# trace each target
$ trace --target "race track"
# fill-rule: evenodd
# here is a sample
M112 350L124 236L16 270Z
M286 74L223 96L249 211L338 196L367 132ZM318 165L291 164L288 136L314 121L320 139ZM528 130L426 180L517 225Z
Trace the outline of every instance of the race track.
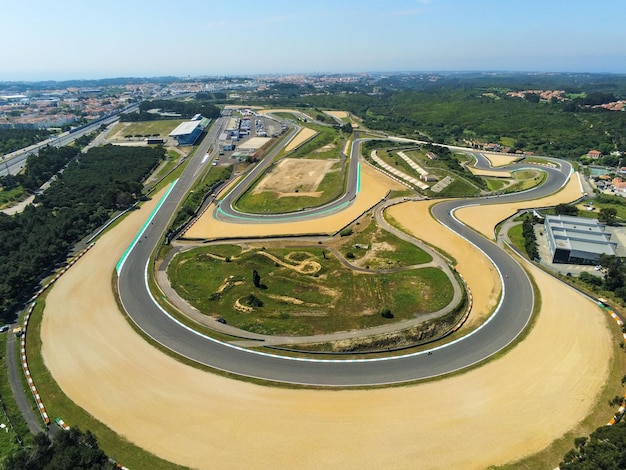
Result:
M505 196L446 202L434 206L433 214L443 224L479 248L494 264L502 276L503 292L500 304L489 320L479 328L461 339L435 348L430 355L425 352L375 359L345 360L326 360L283 357L240 348L209 338L183 325L164 312L153 299L147 284L150 254L158 243L173 209L186 190L202 161L196 156L159 210L131 249L125 262L119 273L118 284L120 299L130 318L148 335L171 350L189 359L229 373L271 381L295 384L338 387L376 385L413 381L442 375L468 367L486 359L511 343L523 330L530 320L534 300L530 282L526 274L513 259L494 243L481 236L455 219L454 210L470 205L514 202L546 196L555 192L565 184L571 173L571 166L566 162L559 162L559 169L545 167L548 177L546 183L530 191ZM349 200L356 198L358 171L351 171L347 190L343 198ZM358 168L356 154L353 148L351 169ZM476 155L479 164L486 164L480 155ZM315 210L305 215L314 218ZM269 218L261 217L264 223ZM231 206L225 202L221 206Z

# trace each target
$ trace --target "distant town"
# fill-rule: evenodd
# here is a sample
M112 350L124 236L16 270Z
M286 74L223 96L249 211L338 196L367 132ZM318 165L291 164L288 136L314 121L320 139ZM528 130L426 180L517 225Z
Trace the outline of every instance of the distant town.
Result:
M223 92L221 96L225 99L245 101L251 93L264 92L270 89L270 85L282 84L299 86L308 85L320 90L331 85L361 82L370 75L360 74L358 75L300 75L270 76L250 78L235 78L153 79L136 79L102 80L103 86L80 86L80 82L72 82L66 86L59 82L25 83L0 83L0 128L28 128L32 129L51 128L66 128L91 121L120 110L131 104L144 100L189 94ZM267 97L272 100L272 94Z

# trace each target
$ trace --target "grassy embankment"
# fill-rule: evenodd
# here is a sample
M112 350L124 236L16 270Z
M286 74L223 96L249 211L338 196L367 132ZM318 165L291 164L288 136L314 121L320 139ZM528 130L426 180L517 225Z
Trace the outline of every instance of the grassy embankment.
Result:
M10 206L25 199L28 195L23 187L20 185L16 187L9 190L5 190L0 187L0 209Z

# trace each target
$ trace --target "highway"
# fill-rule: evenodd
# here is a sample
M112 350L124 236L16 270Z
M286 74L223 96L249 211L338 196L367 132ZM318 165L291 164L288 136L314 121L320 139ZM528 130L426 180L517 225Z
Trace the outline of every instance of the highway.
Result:
M19 150L3 156L0 168L0 176L5 176L8 174L14 175L20 172L25 165L29 155L35 154L42 148L46 146L53 146L57 148L68 145L78 138L99 129L103 125L108 125L118 120L121 113L126 113L135 112L139 109L138 105L132 105L127 107L122 111L106 118L89 124L73 132L64 132L58 136Z
M368 386L413 381L442 375L465 368L482 361L506 347L523 331L531 317L534 300L530 281L516 261L494 243L486 239L454 218L454 210L468 205L513 202L541 197L555 192L566 183L571 173L571 165L559 160L560 169L544 168L548 175L547 181L541 187L521 193L502 196L443 202L434 207L433 214L445 225L481 249L492 261L502 275L503 293L501 302L490 319L478 329L458 340L431 349L429 355L425 352L375 359L343 360L323 360L282 357L248 350L223 343L202 335L179 323L164 312L152 299L147 282L150 255L159 242L178 203L186 194L202 165L210 164L203 160L204 152L198 151L169 195L130 251L118 277L119 296L125 310L138 327L155 340L180 355L213 368L239 375L278 382L333 387ZM358 175L351 173L345 197L348 201L356 195ZM356 161L357 149L353 146L352 158ZM483 164L484 158L477 154L478 164ZM306 216L315 216L313 211Z

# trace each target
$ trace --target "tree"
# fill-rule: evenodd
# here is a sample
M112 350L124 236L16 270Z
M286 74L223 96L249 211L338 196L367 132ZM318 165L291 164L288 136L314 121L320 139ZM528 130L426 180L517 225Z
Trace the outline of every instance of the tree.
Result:
M263 307L264 304L262 300L257 297L253 294L248 294L243 301L244 304L250 307Z
M579 279L588 284L598 286L602 286L603 282L601 278L592 274L584 271L579 274Z
M617 214L617 209L610 207L605 208L601 208L598 215L598 221L605 224L610 225L614 224Z
M591 435L589 439L582 438L578 438L574 441L575 449L570 450L564 457L563 462L560 463L559 468L573 470L598 469L615 470L626 468L626 425L623 421L611 426L603 426L595 430Z
M63 431L56 434L52 442L47 436L42 433L36 435L34 441L35 447L30 450L19 449L16 453L7 456L2 468L14 470L65 469L73 468L80 469L115 469L116 465L111 461L99 447L95 438L89 431L82 433L78 428L72 428L68 431Z
M524 238L525 248L528 256L532 260L538 257L537 243L533 225L533 220L530 214L527 214L523 220L522 229L522 234Z
M253 285L257 288L261 287L260 286L260 276L257 270L255 269L252 274L252 279Z
M555 213L558 215L565 215L574 216L578 215L578 208L572 205L566 204L558 204L555 208Z

